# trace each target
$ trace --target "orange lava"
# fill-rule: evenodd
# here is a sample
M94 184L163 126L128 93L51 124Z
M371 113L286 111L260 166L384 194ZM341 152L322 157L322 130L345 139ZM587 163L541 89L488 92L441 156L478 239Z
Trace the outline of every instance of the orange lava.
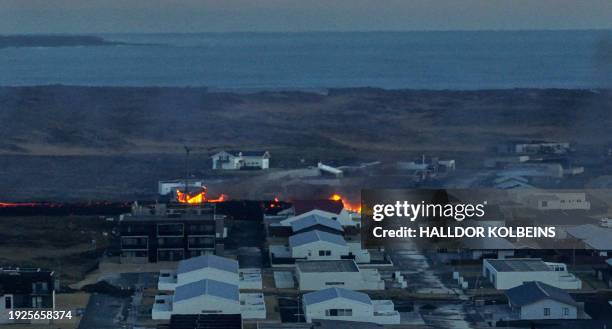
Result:
M228 196L222 193L218 198L214 199L208 199L206 195L207 191L206 189L203 189L199 192L194 194L181 192L180 190L176 190L177 196L177 202L181 203L193 205L198 205L204 203L214 203L226 201L228 198Z
M343 205L343 207L349 211L361 213L361 204L359 203L356 204L349 201L342 197L342 196L338 194L334 194L328 198L331 200L336 201L341 201Z

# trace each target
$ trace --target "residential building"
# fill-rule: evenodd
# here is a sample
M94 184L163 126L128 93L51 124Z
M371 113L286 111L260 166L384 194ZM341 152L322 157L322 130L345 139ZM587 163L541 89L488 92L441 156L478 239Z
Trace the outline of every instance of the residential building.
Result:
M56 278L54 272L37 268L0 267L0 323L7 323L12 321L8 319L8 312L13 310L28 309L53 309L54 295L59 288L59 282Z
M362 269L358 267L354 260L316 260L314 261L301 261L296 263L296 275L300 291L306 291L319 290L332 287L344 288L354 290L382 290L386 287L377 269Z
M562 263L549 263L536 258L516 258L512 259L483 259L483 276L492 283L495 288L501 290L507 290L521 285L526 282L537 281L562 289L579 289L583 286L581 280L567 271L566 265Z
M533 140L535 141L513 141L498 145L497 151L502 154L524 154L541 155L546 154L561 155L566 154L571 150L569 142L554 142Z
M292 202L293 206L284 213L287 216L279 223L284 226L290 226L292 222L311 215L316 215L328 218L339 222L344 227L358 227L360 224L360 215L352 211L345 209L343 203L340 201L328 200L297 200Z
M529 207L539 210L590 210L590 203L586 198L586 193L582 192L569 192L553 191L531 190L523 190L515 192L515 195L518 201Z
M176 180L167 180L158 182L158 194L161 196L166 196L170 195L174 197L177 189L183 191L187 190L192 191L199 191L206 187L202 180L192 179L178 179Z
M210 204L194 205L173 205L157 204L151 207L135 206L131 214L121 216L119 224L121 256L121 263L142 263L164 261L177 261L196 256L210 254L222 254L224 250L224 238L228 235L224 223L224 216L216 214L214 205Z
M359 263L370 263L370 253L362 248L358 229L354 227L344 228L339 222L328 217L315 214L311 211L299 216L288 224L278 223L273 223L268 226L269 237L269 250L273 265L284 260L288 261L300 259L305 260L325 260L354 259ZM288 240L283 238L288 235Z
M565 291L556 287L537 281L531 281L510 289L504 293L508 299L509 305L513 313L521 320L565 319L578 319L578 303Z
M289 246L291 250L292 258L296 259L319 260L339 260L349 255L349 248L345 240L341 235L317 230L312 230L292 235L289 239Z
M158 290L167 291L174 291L177 286L197 281L203 279L211 279L239 286L240 289L262 290L262 280L261 269L257 268L239 268L238 262L232 259L211 255L205 255L191 258L179 262L176 270L161 270L158 282Z
M571 227L564 229L568 237L578 240L582 243L581 247L599 252L600 256L607 256L608 252L612 251L612 228L601 227L591 224L584 224Z
M328 288L321 290L308 293L303 296L303 305L306 322L310 323L314 320L328 320L355 321L382 324L400 324L400 314L394 308L394 303L390 300L371 300L367 294L346 289L340 288Z
M161 270L157 288L162 291L174 291L173 295L165 293L156 296L154 306L152 310L152 318L156 320L166 320L177 314L240 314L245 319L263 319L266 315L264 297L262 293L240 293L240 289L262 289L262 279L260 269L239 269L237 261L212 255L206 255L180 261L176 270Z
M595 271L595 273L598 279L599 280L605 283L608 288L612 288L612 258L606 260L603 264L598 264L593 267Z
M462 239L464 250L464 254L470 259L492 258L503 259L509 258L514 256L514 250L517 248L511 242L503 238L497 237L487 237L485 238L468 238Z
M241 170L264 169L269 169L270 152L264 151L249 151L230 150L226 151L221 151L213 155L212 156L212 169L217 170Z

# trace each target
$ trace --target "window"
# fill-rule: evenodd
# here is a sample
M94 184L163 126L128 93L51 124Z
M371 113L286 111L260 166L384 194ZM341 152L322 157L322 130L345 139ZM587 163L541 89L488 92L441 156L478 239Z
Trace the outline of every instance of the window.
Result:
M329 309L327 310L326 311L326 316L334 317L337 316L352 316L352 309Z
M544 316L550 316L551 312L551 309L549 308L545 308L543 309L544 313Z
M325 282L325 285L344 285L344 282Z
M319 256L331 256L331 250L319 250Z
M8 296L6 297L5 298L5 309L12 309L12 297Z
M563 316L569 316L570 314L569 308L565 307L563 309Z
M42 308L43 306L43 300L41 296L35 296L37 297L32 297L32 308Z

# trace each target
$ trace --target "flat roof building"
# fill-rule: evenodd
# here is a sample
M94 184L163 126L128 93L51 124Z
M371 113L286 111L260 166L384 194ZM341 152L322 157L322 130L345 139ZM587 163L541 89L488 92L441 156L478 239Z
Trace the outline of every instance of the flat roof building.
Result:
M298 280L299 289L304 291L319 290L332 287L346 288L352 290L382 290L386 287L377 269L360 269L353 260L316 260L314 261L301 261L296 263L296 276Z
M566 265L562 263L550 263L534 258L522 258L518 259L483 259L483 276L493 284L496 289L504 290L513 288L521 285L526 282L533 281L539 281L561 289L579 289L583 286L581 280L567 271Z

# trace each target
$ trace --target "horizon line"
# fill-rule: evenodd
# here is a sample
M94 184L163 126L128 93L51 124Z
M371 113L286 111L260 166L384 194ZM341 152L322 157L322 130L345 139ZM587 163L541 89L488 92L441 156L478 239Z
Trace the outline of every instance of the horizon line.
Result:
M284 31L263 30L257 31L238 30L220 31L195 31L191 32L169 31L165 32L145 31L129 31L113 32L109 31L87 32L30 32L8 33L0 33L0 36L14 36L37 35L90 35L113 34L166 34L170 35L175 34L280 34L335 33L415 33L438 32L560 32L583 31L612 31L612 27L603 27L601 28L524 28L480 29L430 29L394 30L388 29L372 30L306 30Z

